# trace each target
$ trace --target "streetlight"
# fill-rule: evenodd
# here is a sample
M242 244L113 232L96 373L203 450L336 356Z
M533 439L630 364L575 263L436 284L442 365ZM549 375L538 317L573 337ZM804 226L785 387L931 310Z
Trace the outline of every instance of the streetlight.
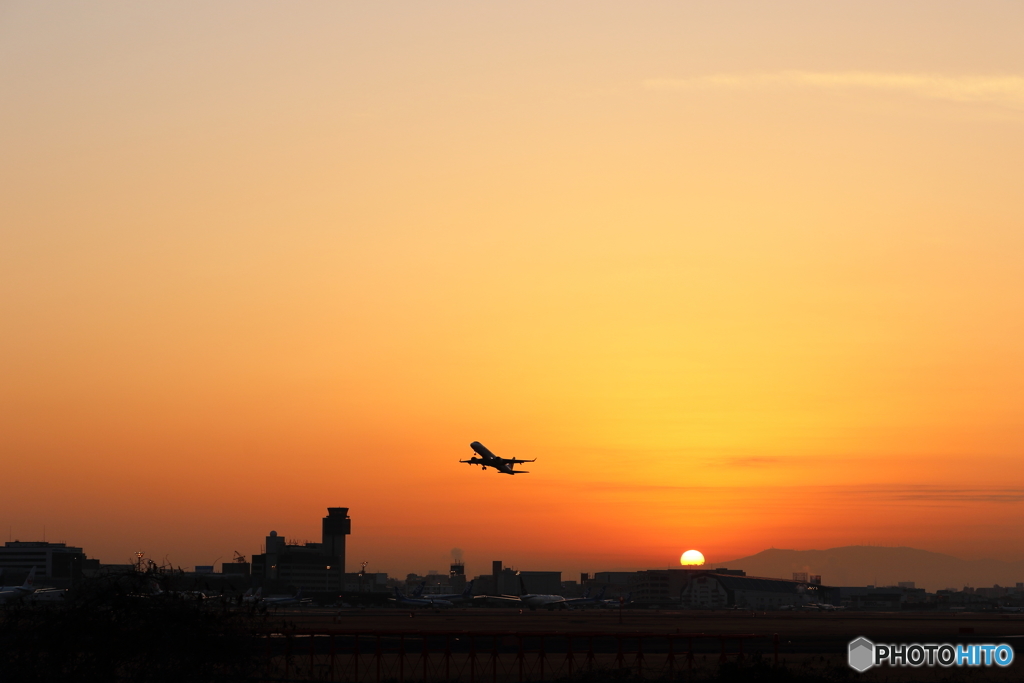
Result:
M329 591L329 571L331 568L330 564L326 566L325 575L325 592Z

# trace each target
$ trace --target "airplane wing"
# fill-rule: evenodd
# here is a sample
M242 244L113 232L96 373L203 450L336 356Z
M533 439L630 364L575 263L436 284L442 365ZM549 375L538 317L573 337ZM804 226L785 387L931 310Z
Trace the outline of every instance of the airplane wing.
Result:
M499 606L515 605L517 604L521 606L522 602L518 596L492 596L481 595L472 597L475 603L481 603Z
M536 458L531 460L515 459L502 459L503 462L509 464L518 464L531 462L535 462L537 460Z

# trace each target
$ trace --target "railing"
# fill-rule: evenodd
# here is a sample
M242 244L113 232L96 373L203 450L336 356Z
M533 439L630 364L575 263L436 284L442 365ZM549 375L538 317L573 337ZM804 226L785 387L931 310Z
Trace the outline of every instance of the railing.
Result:
M610 676L646 679L671 679L685 671L692 672L696 662L723 663L731 659L763 658L770 649L778 664L778 639L754 634L707 635L703 634L465 632L294 630L264 634L268 669L264 681L335 681L347 683L421 682L498 683L527 683L578 678L602 671Z

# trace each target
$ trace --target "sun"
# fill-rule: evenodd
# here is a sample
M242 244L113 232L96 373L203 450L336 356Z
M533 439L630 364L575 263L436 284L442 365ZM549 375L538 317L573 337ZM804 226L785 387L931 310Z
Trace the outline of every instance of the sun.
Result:
M680 564L684 566L697 566L705 564L705 559L702 553L696 550L687 550L682 555L680 559Z

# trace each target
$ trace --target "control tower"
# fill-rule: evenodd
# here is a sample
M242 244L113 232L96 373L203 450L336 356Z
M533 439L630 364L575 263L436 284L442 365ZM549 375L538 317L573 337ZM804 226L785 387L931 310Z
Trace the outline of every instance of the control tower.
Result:
M328 515L322 519L322 551L326 556L336 556L342 574L345 570L346 554L346 535L351 534L351 521L348 514L349 508L328 508Z

